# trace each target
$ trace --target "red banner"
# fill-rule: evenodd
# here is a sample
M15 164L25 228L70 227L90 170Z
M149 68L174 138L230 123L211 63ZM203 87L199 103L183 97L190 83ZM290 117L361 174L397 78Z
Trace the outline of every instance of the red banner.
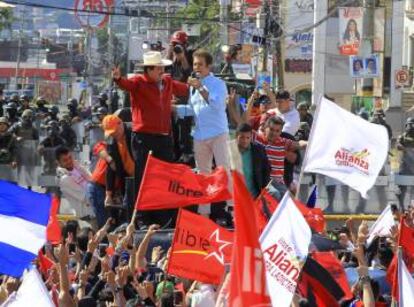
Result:
M202 216L190 212L186 210L180 210L179 214L170 256L167 270L168 274L212 284L221 284L225 270L224 265L230 262L233 242L233 234L227 230L219 226L210 220Z
M218 167L211 175L195 174L189 166L182 164L170 163L160 160L150 155L149 154L139 193L135 206L137 210L146 210L169 209L195 204L207 204L213 202L218 202L227 200L231 198L231 194L228 190L228 178L226 170L222 167Z
M257 224L261 232L267 224L268 219L263 211L263 200L270 215L274 212L278 205L277 200L270 195L265 189L257 199L256 199L253 212ZM295 198L295 203L309 225L313 230L319 233L323 232L325 225L325 220L323 212L320 208L310 208L305 205L301 202Z
M256 224L256 220L252 215L252 210L254 203L246 187L241 174L233 170L234 205L235 215L235 230L229 292L229 301L228 306L232 307L245 306L271 306L270 299L267 293L265 275L265 270L263 258L259 243L259 228Z

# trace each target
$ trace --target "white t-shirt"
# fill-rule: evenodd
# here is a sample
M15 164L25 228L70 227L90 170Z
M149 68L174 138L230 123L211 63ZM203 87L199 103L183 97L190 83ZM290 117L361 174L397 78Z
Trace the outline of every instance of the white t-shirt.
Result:
M283 127L282 132L288 133L289 134L293 136L295 136L295 135L299 129L300 125L300 117L299 113L296 109L294 104L292 101L291 106L289 111L285 113L281 113L277 108L267 111L270 112L274 112L275 114L283 119L285 123Z
M194 292L191 297L191 307L214 307L216 303L216 294L212 286L206 284L202 284L199 290Z

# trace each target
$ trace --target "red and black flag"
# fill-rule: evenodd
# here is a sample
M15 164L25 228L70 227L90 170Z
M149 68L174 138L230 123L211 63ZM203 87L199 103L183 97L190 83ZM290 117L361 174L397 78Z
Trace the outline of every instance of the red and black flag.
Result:
M345 272L341 265L334 255L330 252L315 252L308 257L302 271L301 281L298 286L303 296L308 299L310 306L327 307L332 307L339 306L338 302L343 299L352 299L352 294L348 284Z

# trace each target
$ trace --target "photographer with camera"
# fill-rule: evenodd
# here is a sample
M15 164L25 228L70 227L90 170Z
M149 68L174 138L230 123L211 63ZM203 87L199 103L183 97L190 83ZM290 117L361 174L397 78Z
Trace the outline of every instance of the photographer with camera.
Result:
M187 50L188 42L188 35L183 31L176 31L171 38L168 53L168 58L174 62L172 64L167 71L171 73L172 79L186 83L192 72L192 51ZM173 118L172 123L172 131L173 135L175 159L188 164L191 161L193 144L192 143L191 131L193 116L186 116L182 118ZM179 105L183 105L187 104L187 97L175 97L175 104Z
M170 40L170 46L169 44L168 54L167 58L173 62L171 66L166 72L170 72L173 79L178 81L185 82L187 81L192 71L192 51L187 50L188 42L188 35L183 31L176 31L172 36Z

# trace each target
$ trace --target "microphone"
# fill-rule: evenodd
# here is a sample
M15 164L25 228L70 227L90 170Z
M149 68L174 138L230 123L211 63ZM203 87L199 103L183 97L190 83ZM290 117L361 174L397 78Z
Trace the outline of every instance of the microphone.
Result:
M200 78L200 73L193 71L191 74L191 78L201 79Z
M200 74L197 72L193 71L191 74L191 78L200 79ZM192 90L192 94L193 96L196 90L194 87Z

